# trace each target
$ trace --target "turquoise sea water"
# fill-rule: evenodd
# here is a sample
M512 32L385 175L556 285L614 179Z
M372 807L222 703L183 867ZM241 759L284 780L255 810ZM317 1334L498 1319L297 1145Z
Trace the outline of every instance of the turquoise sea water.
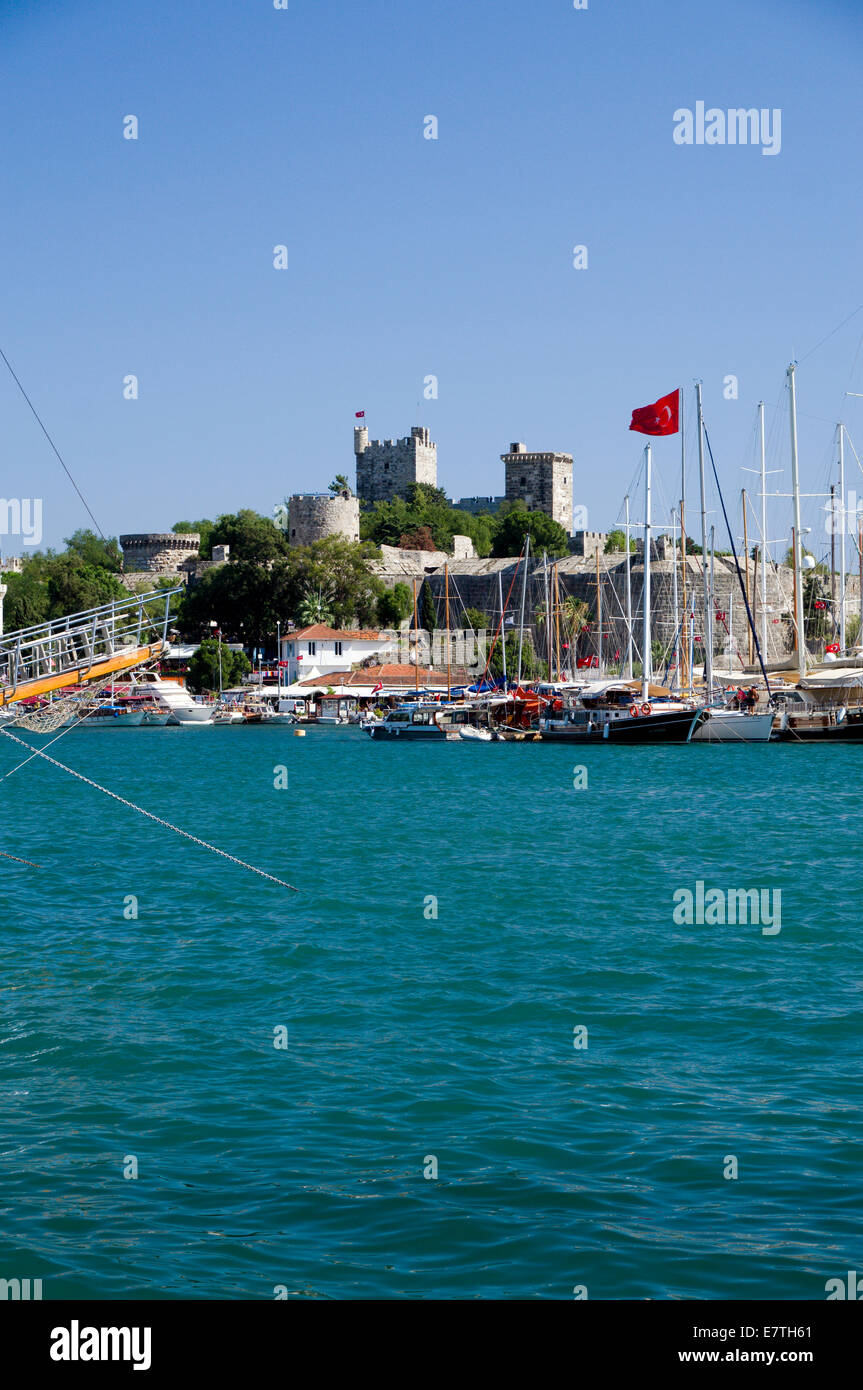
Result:
M859 747L640 748L376 744L356 730L226 729L73 730L50 750L76 768L192 832L298 885L295 896L154 825L38 760L1 782L3 850L39 862L39 870L0 859L3 952L0 979L0 1277L42 1278L44 1298L273 1298L277 1284L303 1297L571 1298L578 1284L593 1298L823 1298L826 1279L863 1267ZM781 933L764 937L759 926L674 925L672 893L701 879L708 887L781 889ZM0 777L20 762L22 750L0 736ZM573 789L573 765L587 767L588 788ZM274 767L288 767L288 789L274 789ZM587 1049L572 1046L577 1025L587 1026ZM123 918L128 896L138 898L138 919ZM138 1178L123 1178L128 1155L137 1158ZM277 1028L288 1028L288 1048L273 1047Z

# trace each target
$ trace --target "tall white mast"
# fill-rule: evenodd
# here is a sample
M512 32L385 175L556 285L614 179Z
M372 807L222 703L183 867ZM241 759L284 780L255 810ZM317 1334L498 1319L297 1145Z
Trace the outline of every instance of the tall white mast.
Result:
M627 677L631 682L633 678L633 655L631 589L630 560L630 526L629 499L628 495L624 498L625 506L625 584L627 640L626 663Z
M506 635L504 609L502 583L502 572L498 569L498 578L499 598L501 617L501 635L504 685L504 692L508 689L507 676Z
M702 567L704 592L705 656L704 674L708 703L712 697L713 677L712 646L712 635L713 631L708 557L706 512L703 409L702 404L702 382L696 382L700 493L702 546Z
M671 516L672 546L673 563L672 568L673 607L673 617L675 637L674 642L675 672L674 681L679 682L681 666L681 636L678 594L676 548L675 533L675 512L672 507Z
M797 618L797 641L798 665L801 676L805 674L807 661L804 633L803 582L798 449L796 395L795 375L796 363L791 363L787 370L790 394L790 432L794 518L795 578L795 602Z
M764 402L758 404L759 421L761 477L761 635L762 659L767 662L767 559L766 544L767 540L766 529L766 464Z
M649 697L649 686L651 674L651 615L650 611L651 601L650 589L651 509L650 493L651 483L651 446L648 441L645 450L645 510L644 533L643 645L642 700L647 703Z
M844 457L844 425L840 422L838 426L840 510L841 525L840 544L840 562L841 578L840 601L840 648L844 653L846 644L846 513L845 486ZM835 525L835 511L833 520Z

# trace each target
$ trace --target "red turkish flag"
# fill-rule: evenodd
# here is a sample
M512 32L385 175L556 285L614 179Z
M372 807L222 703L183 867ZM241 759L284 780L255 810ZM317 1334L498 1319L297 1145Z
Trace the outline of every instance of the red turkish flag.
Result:
M677 433L679 429L679 389L659 399L656 403L633 411L629 430L653 436L664 436Z

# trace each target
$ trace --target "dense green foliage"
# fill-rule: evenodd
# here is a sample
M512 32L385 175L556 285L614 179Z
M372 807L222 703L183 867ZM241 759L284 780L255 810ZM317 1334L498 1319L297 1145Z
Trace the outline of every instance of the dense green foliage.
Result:
M40 551L26 557L21 573L8 573L4 580L8 589L4 605L4 627L10 632L128 596L118 577L123 562L116 540L104 540L88 530L79 530L66 540L66 552Z
M625 532L621 529L614 529L608 533L603 553L607 554L626 551L626 539ZM630 552L636 551L636 542L630 538L629 546Z
M544 551L552 558L560 558L569 554L569 539L564 528L544 512L529 510L520 502L502 509L497 518L492 541L491 554L496 557L506 557L520 554L523 549L526 535L530 533L532 554L539 555Z
M377 620L382 628L398 628L405 619L412 617L413 611L413 600L412 591L406 583L397 582L391 590L387 589L378 600L377 607Z
M249 661L243 652L235 652L214 637L203 640L189 662L187 682L192 691L199 693L203 691L215 691L229 688L240 683L243 676L251 669ZM221 657L221 683L220 678L220 653Z
M248 646L273 642L278 622L293 620L302 624L306 613L312 622L323 620L314 614L322 609L328 615L323 619L338 627L371 626L377 619L378 603L384 591L383 582L372 572L369 561L380 556L374 546L330 536L307 547L286 547L284 553L265 561L248 558L210 570L185 594L180 609L180 626L191 639L201 635L214 620L231 641L241 641Z
M457 534L470 536L480 557L489 554L495 527L495 518L487 514L476 515L451 507L443 490L423 483L409 485L404 498L398 497L389 502L379 502L361 514L361 539L373 541L378 545L399 546L402 537L411 535L424 527L428 527L436 549L451 551L453 536Z

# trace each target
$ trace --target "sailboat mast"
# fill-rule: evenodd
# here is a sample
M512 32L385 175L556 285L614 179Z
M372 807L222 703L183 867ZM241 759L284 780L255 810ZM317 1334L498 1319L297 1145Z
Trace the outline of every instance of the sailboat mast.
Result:
M749 561L749 555L746 510L746 492L744 488L741 493L742 498L745 568L744 567L746 601L748 607L750 604ZM751 667L754 660L753 635L751 625L748 630L748 662ZM733 637L733 623L732 626L732 639ZM733 584L732 586L732 599L733 597Z
M446 637L447 681L447 688L448 700L451 700L451 656L450 633L449 598L449 586L448 563L445 563L445 613Z
M626 661L627 678L631 681L633 677L632 607L631 596L630 539L630 526L629 499L628 494L625 498L625 588L627 640Z
M672 548L673 563L672 568L672 595L674 634L674 682L679 682L681 671L681 644L676 552L675 533L676 527L674 510L672 507L671 516Z
M522 674L522 660L525 606L528 574L530 545L530 536L528 531L525 541L524 570L521 600L518 657L517 683L521 684Z
M798 663L801 676L805 675L807 662L804 627L800 501L797 423L796 388L795 377L796 363L791 363L786 371L790 390L790 432L794 518L795 592L795 608L797 628L797 637Z
M502 578L501 572L499 569L498 574L499 599L501 618L501 633L503 665L504 690L506 693L507 687L507 670L506 639L505 620L503 599Z
M702 398L702 382L697 382L696 386L701 520L702 546L702 561L705 637L705 653L704 676L708 702L712 697L713 675L712 644L712 623L710 581L708 565L704 447L704 432Z
M714 641L714 624L715 590L714 554L715 540L715 528L711 526L710 535L710 586L709 590L710 604L708 615L708 623L707 638L709 650L712 656ZM710 693L712 696L712 679L711 679ZM712 659L711 661L711 676L712 678Z
M547 664L549 681L553 680L552 635L552 621L547 552L544 551L543 556L547 638Z
M561 655L560 626L560 598L559 575L559 566L555 562L554 571L554 593L556 664L557 677L560 681L562 660Z
M418 675L419 641L418 622L417 599L417 581L415 577L413 580L413 608L414 630L414 659L415 681L415 692L417 692L419 687Z
M688 615L687 592L687 570L685 536L686 473L685 422L685 395L683 387L679 387L679 415L681 446L680 534L682 599L681 640L681 693L691 685L691 671L687 672L687 637ZM688 682L683 681L686 675Z
M840 422L838 426L839 442L839 477L841 532L840 537L840 566L841 576L840 599L840 648L844 653L846 645L846 514L844 460L844 425Z
M767 555L766 546L767 542L766 529L766 463L765 438L764 402L760 401L758 407L759 419L761 477L761 621L762 639L761 643L764 660L767 661Z
M650 563L651 537L651 446L649 441L645 448L645 508L644 531L643 645L642 676L642 701L647 702L649 698L649 686L651 675L651 595L650 591L651 567Z
M596 566L597 608L598 636L597 635L598 644L598 678L602 679L603 662L602 639L602 623L603 619L602 608L602 596L600 572L599 549L597 545L595 556Z

